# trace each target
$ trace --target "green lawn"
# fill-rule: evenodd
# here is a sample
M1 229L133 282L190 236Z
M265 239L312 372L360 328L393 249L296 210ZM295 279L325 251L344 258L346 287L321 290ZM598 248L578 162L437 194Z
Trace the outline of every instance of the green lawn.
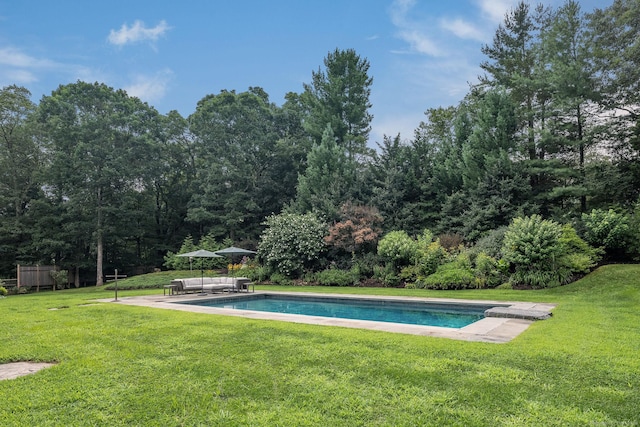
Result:
M113 291L86 289L13 296L1 299L0 362L27 360L60 362L56 366L19 379L0 381L0 424L10 426L445 426L554 426L639 426L640 414L640 265L619 265L603 267L579 282L561 288L533 291L486 290L470 291L433 291L394 289L270 287L292 291L337 292L554 302L558 304L552 319L536 323L508 344L473 343L438 338L240 318L91 302L113 296ZM121 291L119 297L162 292L157 290Z

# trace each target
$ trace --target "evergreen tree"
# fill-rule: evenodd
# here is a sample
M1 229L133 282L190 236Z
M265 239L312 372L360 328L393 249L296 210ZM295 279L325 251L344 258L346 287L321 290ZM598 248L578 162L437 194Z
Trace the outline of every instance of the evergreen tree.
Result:
M605 112L600 114L597 138L605 143L617 175L623 176L627 182L631 181L631 189L617 202L626 205L632 204L638 198L640 189L640 54L640 0L615 0L608 8L596 10L588 16L595 71L596 88L600 96L598 102ZM617 184L613 181L609 188L617 188Z
M578 3L573 0L569 0L552 14L541 41L544 45L545 61L548 65L549 76L549 84L552 94L548 119L548 139L547 150L554 157L562 161L555 163L560 166L560 170L551 171L556 177L556 184L548 196L564 204L577 199L582 212L586 211L587 191L585 185L585 152L590 143L588 126L594 121L588 119L597 112L592 100L596 100L590 62L591 55L583 16Z
M338 219L339 208L344 202L353 200L356 184L356 163L347 156L343 147L337 144L332 128L327 124L321 143L313 147L307 157L307 167L305 173L299 176L295 206L300 213L314 212L324 220L333 221Z
M336 49L327 55L324 61L325 71L312 72L312 84L305 84L302 100L308 111L308 115L305 119L304 124L305 128L317 143L320 143L327 125L331 126L338 144L343 147L352 160L364 155L369 156L367 144L372 116L369 112L371 105L369 100L373 79L368 76L369 64L368 60L362 58L352 49L342 50Z

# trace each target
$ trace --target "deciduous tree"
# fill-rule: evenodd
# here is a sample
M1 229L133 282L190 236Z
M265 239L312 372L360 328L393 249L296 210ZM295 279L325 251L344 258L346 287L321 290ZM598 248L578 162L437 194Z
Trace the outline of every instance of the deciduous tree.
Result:
M76 240L81 247L75 246L76 254L90 249L96 260L96 284L100 286L103 282L103 267L106 239L117 239L120 227L126 228L132 209L123 209L123 205L133 193L142 192L140 172L136 166L149 151L147 145L150 129L157 118L157 112L136 98L129 97L123 90L115 90L103 84L78 82L60 87L41 100L39 107L39 117L48 138L48 149L52 160L47 175L49 197L52 203L60 203L68 220L65 225L77 233Z

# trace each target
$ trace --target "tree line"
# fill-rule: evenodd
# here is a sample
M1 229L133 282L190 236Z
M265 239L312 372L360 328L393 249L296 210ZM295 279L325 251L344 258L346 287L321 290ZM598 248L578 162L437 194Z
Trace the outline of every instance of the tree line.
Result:
M370 249L377 235L399 230L417 238L426 228L436 234L460 235L465 243L474 243L518 217L535 215L562 223L577 223L584 213L611 208L630 215L637 209L640 190L640 33L640 1L616 0L610 7L585 13L575 0L556 8L520 3L506 14L491 43L483 46L482 76L458 105L430 109L410 139L386 135L375 150L368 146L371 119L369 62L351 49L331 51L300 93L287 93L283 105L276 105L262 88L252 87L243 92L228 90L202 97L192 115L184 117L174 110L165 115L124 91L98 83L78 82L61 86L35 104L26 88L13 85L1 88L0 100L0 276L11 276L16 264L54 264L74 272L77 280L101 283L104 270L116 268L122 271L138 266L161 267L168 252L176 252L186 239L225 242L256 249L273 214L312 214L328 224L345 224L347 217L360 237L333 227L329 239L336 247L335 259ZM380 233L353 224L359 221L379 227Z

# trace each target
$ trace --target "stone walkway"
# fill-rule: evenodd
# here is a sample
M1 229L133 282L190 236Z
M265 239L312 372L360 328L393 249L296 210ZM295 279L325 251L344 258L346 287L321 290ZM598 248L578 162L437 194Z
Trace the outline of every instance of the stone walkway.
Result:
M31 374L37 372L42 369L50 367L56 365L53 363L25 362L11 362L13 363L0 364L0 380L14 379L23 376Z

